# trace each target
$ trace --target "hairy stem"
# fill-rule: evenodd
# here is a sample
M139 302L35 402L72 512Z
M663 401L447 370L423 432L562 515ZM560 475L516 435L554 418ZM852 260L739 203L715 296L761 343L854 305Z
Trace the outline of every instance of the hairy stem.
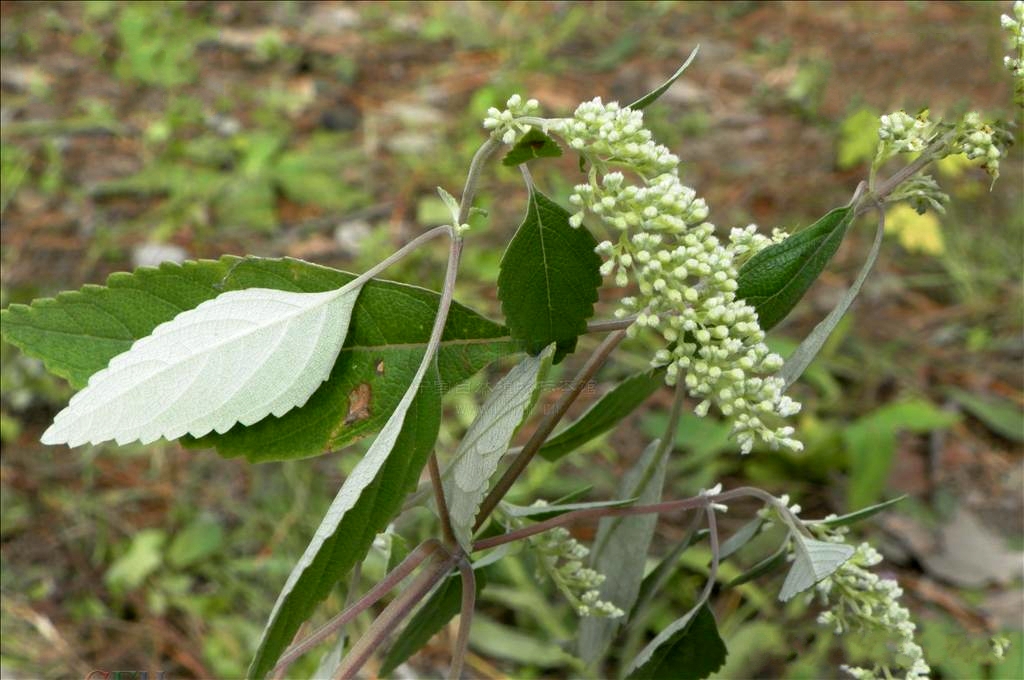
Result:
M704 494L688 498L662 502L654 504L619 507L606 507L590 508L574 511L497 536L477 541L473 545L473 552L489 549L524 539L560 526L570 525L578 521L592 520L607 517L620 517L647 514L658 514L703 508L710 503L724 503L742 497L755 497L777 508L791 516L788 510L771 494L755 487L739 487L719 494Z
M349 680L353 678L369 657L388 637L391 633L427 595L435 585L449 573L454 564L456 558L450 556L440 563L424 568L417 576L377 617L366 632L346 655L335 676L338 680Z
M541 422L481 505L474 530L478 529L494 510L515 482L588 383L609 357L612 352L626 336L626 329L620 329L607 336L590 357L553 409L547 413Z
M449 680L460 680L466 654L468 649L469 635L475 606L476 590L476 581L474 572L468 560L463 557L458 564L462 581L462 599L458 632L453 652L449 676Z
M307 637L292 646L282 654L271 675L282 675L295 660L329 637L379 600L409 575L422 563L443 547L435 538L422 543L414 550L382 580L361 598Z
M499 140L489 137L477 150L470 164L460 203L460 209L458 219L460 225L467 222L469 214L483 168L492 155L502 145Z

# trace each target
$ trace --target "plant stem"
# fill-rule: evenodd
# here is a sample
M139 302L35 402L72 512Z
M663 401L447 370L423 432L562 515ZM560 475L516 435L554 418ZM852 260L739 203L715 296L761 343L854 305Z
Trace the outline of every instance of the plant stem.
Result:
M608 517L620 517L647 514L658 514L702 508L711 503L724 503L737 498L753 496L789 514L788 509L784 508L774 496L756 487L740 487L728 491L712 495L700 495L689 498L662 502L654 504L619 507L609 507L589 508L570 512L502 535L480 540L473 544L473 551L486 550L529 537L557 527L571 524L577 521L597 519Z
M442 548L441 543L434 538L422 543L414 550L382 580L354 604L350 606L300 642L294 644L282 654L272 673L275 676L282 675L295 660L326 639L361 613L381 599L388 592L394 588L428 558Z
M338 668L335 678L341 680L351 680L372 654L387 638L390 634L410 613L442 578L446 576L454 565L457 558L451 556L432 567L424 568L412 582L377 617L366 632L352 648Z
M458 219L460 225L467 222L469 214L483 168L492 155L502 144L499 140L489 137L478 149L474 155L469 168L460 203L460 209Z
M607 336L590 357L553 409L546 415L481 505L474 528L478 529L494 510L515 482L587 384L606 361L612 352L626 336L626 329L620 329Z
M454 237L454 231L451 226L446 225L433 228L419 235L382 261L354 279L345 286L361 285L375 277L394 263L404 258L411 252L426 242L443 234L447 234Z
M468 649L469 635L475 606L476 590L476 581L474 571L464 555L458 562L462 583L462 599L459 624L449 675L449 680L459 680L462 674L466 654Z

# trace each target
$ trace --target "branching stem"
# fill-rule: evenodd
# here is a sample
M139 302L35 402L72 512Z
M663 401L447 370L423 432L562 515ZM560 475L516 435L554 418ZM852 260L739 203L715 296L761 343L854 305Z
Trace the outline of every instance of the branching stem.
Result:
M396 567L388 575L357 601L300 642L295 644L283 653L273 671L274 676L282 675L295 660L329 637L379 600L402 581L427 559L442 548L441 543L434 538L422 543L415 549Z
M612 352L626 336L626 329L620 329L607 336L590 357L552 410L547 413L529 439L482 503L474 529L478 529L494 510L515 482L588 383L609 357Z

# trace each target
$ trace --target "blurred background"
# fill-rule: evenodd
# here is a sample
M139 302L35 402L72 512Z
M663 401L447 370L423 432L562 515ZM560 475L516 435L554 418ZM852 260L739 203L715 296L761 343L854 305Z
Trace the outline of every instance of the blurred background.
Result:
M686 74L646 115L655 135L682 158L684 179L708 200L716 225L794 229L847 202L873 155L878 114L901 108L953 119L970 107L1004 119L1014 119L999 16L1011 3L575 3L5 2L1 4L2 305L103 281L109 273L161 261L217 257L224 253L296 257L360 272L420 231L447 219L434 187L458 194L487 109L516 92L539 99L547 115L566 115L591 96L630 102L671 74L698 42L701 54ZM812 516L852 509L905 493L910 499L858 530L886 554L881 572L899 578L937 678L1023 678L1024 465L1022 461L1022 266L1024 235L1020 133L997 183L966 162L950 159L935 174L954 200L945 216L894 207L882 256L861 297L794 393L805 404L797 426L808 450L800 455L759 451L741 458L718 420L683 418L665 496L688 496L718 480L790 493ZM5 343L0 377L2 617L0 659L3 678L84 677L94 669L165 671L167 677L242 677L276 595L361 447L308 460L254 465L176 446L45 448L38 435L71 395L66 384ZM526 560L514 557L483 594L468 664L473 677L564 677L578 672L559 647L574 631L573 614ZM815 608L776 602L779 575L721 594L715 609L731 655L719 677L835 678L839 660L865 651L814 624ZM519 500L552 499L589 484L591 500L609 496L622 473L664 426L668 394L660 392L615 432L554 465L538 460L517 488ZM521 218L525 194L516 171L494 166L478 200L491 214L469 234L457 299L500 319L494 288L501 254ZM874 226L865 222L852 231L833 264L771 341L785 353L828 312L862 263ZM685 611L706 574L707 550L686 553L651 622L655 631ZM388 271L389 278L437 287L443 270L443 251L428 249ZM653 348L641 337L626 347L578 409L645 363ZM476 409L471 393L450 394L439 450L451 452ZM410 677L442 674L452 637L444 632L400 671ZM564 199L578 171L569 156L533 169L545 193ZM397 528L410 545L431 530L430 514L413 512ZM1015 643L1002 665L987 663L987 638L998 631ZM681 539L683 528L668 519L659 524L655 553ZM726 580L764 555L754 545L722 570ZM382 576L384 557L374 551L364 567L364 586ZM324 619L341 609L345 593L342 585L321 609ZM559 368L571 376L593 338ZM725 518L730 531L750 515L741 507ZM480 388L500 374L495 367L470 381ZM313 672L316 653L295 672Z

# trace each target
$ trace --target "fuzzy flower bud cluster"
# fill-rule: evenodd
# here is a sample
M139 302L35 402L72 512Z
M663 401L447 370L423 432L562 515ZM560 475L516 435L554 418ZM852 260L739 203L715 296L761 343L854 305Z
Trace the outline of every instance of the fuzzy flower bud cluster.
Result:
M492 131L492 136L499 139L506 144L513 144L531 130L532 126L517 119L535 114L539 109L539 102L535 99L529 99L524 101L520 95L514 94L507 100L506 109L500 110L495 107L489 108L483 123L484 128Z
M957 137L953 144L953 153L962 153L972 160L980 159L982 166L994 181L999 175L999 160L1002 155L998 132L991 126L985 123L977 112L968 112L964 117L959 127Z
M653 364L667 366L666 379L669 385L683 379L690 394L701 400L695 412L705 416L712 404L733 421L734 433L744 454L759 440L774 448L802 449L802 444L793 437L794 429L778 422L799 411L799 404L782 394L784 381L775 376L784 362L766 347L755 309L736 297L739 258L749 256L785 235L777 234L772 238L756 235L756 228L735 229L728 240L721 241L708 221L708 204L678 178L678 158L656 142L643 124L643 113L597 99L580 105L571 119L550 121L547 130L560 135L591 164L587 182L576 186L569 200L576 211L569 223L579 227L586 213L597 217L615 236L599 244L596 250L605 260L600 272L620 286L635 285L640 294L622 299L618 317L636 314L635 328L654 328L664 339L667 347L657 352ZM614 167L631 171L629 177Z
M1024 1L1018 0L1013 4L1013 16L1003 14L1001 18L1001 25L1010 35L1012 55L1004 56L1004 65L1011 72L1014 82L1015 102L1020 106L1024 106Z
M841 666L844 671L858 680L878 680L884 678L904 677L908 680L927 679L930 669L924 658L923 651L914 638L916 626L910 618L910 613L899 601L903 591L894 580L881 578L868 570L882 561L881 555L867 543L861 543L852 557L830 576L817 584L816 589L821 602L830 608L818 617L818 622L833 629L837 635L852 632L858 633L870 641L876 649L888 648L891 654L889 659L877 661L872 668ZM824 541L843 542L843 531L818 529Z
M923 111L913 118L903 110L880 116L879 138L886 155L911 152L921 152L934 140L936 132L936 125L928 120L928 110Z
M600 599L599 588L606 578L603 574L582 565L589 553L589 549L570 536L569 531L561 526L529 539L535 549L543 569L574 608L578 616L592 616L616 618L624 615L623 611L612 603Z

